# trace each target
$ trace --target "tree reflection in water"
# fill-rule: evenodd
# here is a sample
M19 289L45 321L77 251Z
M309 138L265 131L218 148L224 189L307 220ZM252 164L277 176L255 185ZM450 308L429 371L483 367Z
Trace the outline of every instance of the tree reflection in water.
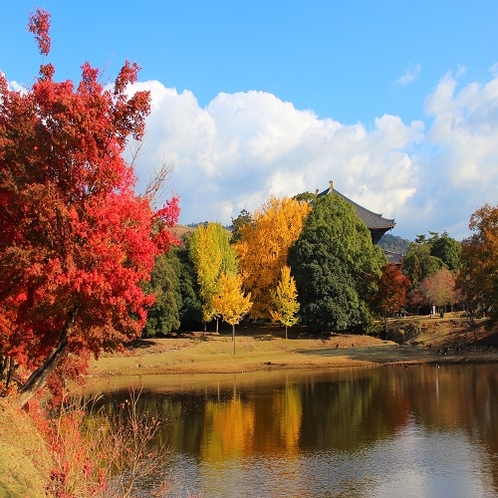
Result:
M145 388L140 401L141 408L166 420L158 437L176 450L172 468L164 470L174 480L181 479L186 490L206 496L398 496L401 489L414 496L491 496L498 493L498 368L493 365L446 366L397 366L327 372L280 372L273 380L271 371L262 381L247 382L251 375L221 376L215 381L179 392L161 387L161 378ZM106 403L112 404L128 394L120 391L107 394Z

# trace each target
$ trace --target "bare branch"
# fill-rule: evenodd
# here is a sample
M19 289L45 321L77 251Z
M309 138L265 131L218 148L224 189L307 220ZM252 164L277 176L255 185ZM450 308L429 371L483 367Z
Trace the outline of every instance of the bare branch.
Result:
M151 206L160 202L164 196L165 192L171 190L170 180L174 169L173 165L167 163L163 160L161 168L157 171L152 171L144 193L144 197L149 200Z

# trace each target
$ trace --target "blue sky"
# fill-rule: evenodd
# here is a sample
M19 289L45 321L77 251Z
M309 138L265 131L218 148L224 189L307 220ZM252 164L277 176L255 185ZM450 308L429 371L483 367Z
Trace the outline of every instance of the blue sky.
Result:
M470 215L484 203L497 204L498 154L498 3L494 1L282 1L101 1L13 0L4 4L0 21L0 68L12 85L31 85L41 61L34 40L26 28L28 13L38 5L52 14L52 52L47 59L55 65L57 79L79 79L79 66L87 60L94 66L106 69L102 80L111 82L125 59L137 62L142 68L138 87L152 90L153 109L137 167L140 186L163 161L173 166L172 187L181 197L181 223L209 220L227 223L243 209L256 210L272 195L280 197L326 188L331 178L339 191L374 211L397 219L393 234L412 239L418 234L446 230L457 239L465 236Z

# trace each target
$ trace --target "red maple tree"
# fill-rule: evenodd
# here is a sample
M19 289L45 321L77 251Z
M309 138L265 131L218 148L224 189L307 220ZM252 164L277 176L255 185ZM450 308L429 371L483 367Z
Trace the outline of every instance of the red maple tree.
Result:
M406 297L407 291L410 285L410 281L408 277L404 275L395 263L389 263L384 265L378 286L378 290L375 301L377 310L384 316L384 320L385 331L387 334L387 317L404 307L406 303Z
M91 354L97 355L103 350L111 350L140 335L154 297L144 293L141 283L149 279L156 255L167 250L175 240L167 228L175 224L179 215L178 198L174 197L160 210L152 211L149 198L135 194L135 175L122 156L129 138L141 139L150 107L148 92L127 93L128 86L137 79L138 65L126 62L119 73L112 88L106 90L98 81L99 71L86 62L82 67L82 78L77 88L71 80L54 82L55 69L51 64L41 64L39 77L30 88L14 91L10 89L5 77L0 73L0 378L8 386L15 370L19 389L16 399L19 405L25 404L55 368L69 370L79 363L86 364ZM29 28L35 35L41 53L46 56L50 49L50 15L39 9L30 16Z

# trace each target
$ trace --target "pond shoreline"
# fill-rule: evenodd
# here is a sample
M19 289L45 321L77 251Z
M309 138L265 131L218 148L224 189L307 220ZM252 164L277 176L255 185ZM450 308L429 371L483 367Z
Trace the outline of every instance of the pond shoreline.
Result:
M420 318L409 320L392 320L390 327L413 328L415 323L420 331L416 337L402 345L367 335L330 334L325 337L312 337L296 334L290 339L283 338L281 329L267 327L254 330L242 329L242 334L235 337L235 355L230 333L223 332L219 334L196 332L182 336L156 339L141 339L122 352L103 356L97 361L92 361L87 377L87 383L93 387L106 384L105 379L120 377L170 376L173 384L183 376L235 374L276 371L307 370L323 370L372 367L388 365L410 366L420 364L442 364L498 363L498 350L495 346L496 333L485 328L483 321L470 330L466 321L450 315L445 319Z

